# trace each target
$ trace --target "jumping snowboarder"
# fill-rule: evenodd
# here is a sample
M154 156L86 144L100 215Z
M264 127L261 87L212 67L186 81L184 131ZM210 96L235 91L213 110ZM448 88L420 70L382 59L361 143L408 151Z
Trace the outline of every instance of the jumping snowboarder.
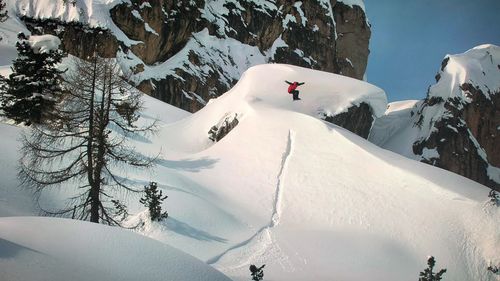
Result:
M301 100L299 97L299 92L297 89L297 87L302 85L305 84L304 82L300 83L296 81L294 82L293 83L285 80L286 83L289 84L288 91L288 93L293 95L293 100Z

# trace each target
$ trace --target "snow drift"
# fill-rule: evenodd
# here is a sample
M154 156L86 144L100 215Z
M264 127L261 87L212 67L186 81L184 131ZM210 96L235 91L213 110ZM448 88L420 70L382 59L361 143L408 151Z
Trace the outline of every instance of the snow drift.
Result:
M131 280L165 280L178 281L193 280L204 281L211 280L216 281L231 280L199 260L176 249L148 238L135 234L130 231L91 223L72 220L34 217L8 217L0 219L0 273L1 279L5 281L26 280L52 281L83 280L111 280L116 281Z

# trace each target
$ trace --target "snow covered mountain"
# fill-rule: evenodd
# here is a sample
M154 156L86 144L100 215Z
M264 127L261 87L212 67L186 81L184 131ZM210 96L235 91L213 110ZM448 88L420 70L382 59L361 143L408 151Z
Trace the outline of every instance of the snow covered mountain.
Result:
M63 48L71 54L83 58L87 57L95 47L102 56L117 57L122 65L123 70L131 74L131 81L143 91L168 103L192 112L199 110L208 100L225 92L235 84L245 70L254 65L270 62L287 63L341 74L362 79L365 72L369 50L370 27L367 21L362 0L337 1L331 0L308 1L262 0L185 0L181 1L165 0L152 1L138 0L76 0L63 4L64 0L7 0L10 18L7 30L0 30L1 34L21 31L23 22L33 35L49 33L59 36L63 42Z
M480 45L462 54L446 56L436 77L436 84L430 87L426 98L421 101L413 101L391 104L383 117L376 120L369 139L377 145L417 160L446 169L469 178L497 190L500 190L500 150L497 145L500 141L500 47L493 45Z
M19 217L37 215L39 207L50 209L67 206L70 198L80 191L68 183L59 190L44 191L37 206L32 203L30 191L19 187L16 171L20 133L31 129L0 123L0 217L0 236L0 275L8 281L35 276L49 280L60 279L157 280L159 276L173 280L226 280L217 270L235 280L249 280L249 264L266 264L264 280L415 280L430 254L436 257L439 268L447 267L446 280L500 280L485 268L500 265L500 209L487 201L488 188L458 175L407 158L379 147L332 123L339 124L376 143L411 158L437 163L465 145L472 164L481 160L489 178L497 173L490 154L498 151L482 143L489 141L477 116L461 119L459 112L489 112L495 121L498 111L488 103L498 99L498 46L480 46L463 55L449 56L426 100L402 102L388 106L384 91L361 80L310 69L315 68L362 78L366 64L369 30L362 1L259 1L255 0L201 1L78 0L64 4L55 0L9 0L8 5L10 19L1 25L0 73L5 74L16 53L13 48L17 31L56 34L70 53L82 57L92 54L94 45L102 56L115 57L139 88L172 104L197 113L191 114L148 96L144 96L146 109L139 121L144 124L159 119L159 132L152 136L133 135L129 142L143 155L160 155L156 167L147 171L121 170L120 176L139 189L154 180L168 198L162 206L170 215L164 222L149 222L140 194L108 193L126 204L131 215L125 223L139 233L181 250L189 255L123 230L60 219ZM285 80L308 81L301 88L301 102L294 102L286 91ZM263 63L288 61L307 67ZM447 146L433 146L437 139ZM444 138L437 134L448 127ZM214 98L232 86L226 94ZM73 254L81 259L72 262Z
M370 84L343 76L287 65L274 64L251 67L230 91L209 103L201 110L191 115L146 96L146 110L141 120L146 123L157 115L161 120L158 135L130 140L145 155L162 151L157 167L147 173L129 172L123 175L139 188L154 180L168 197L163 206L169 213L168 219L161 223L146 223L137 231L152 238L176 247L208 263L234 280L249 280L249 264L265 265L265 280L415 280L425 264L428 255L436 256L439 268L447 267L446 278L450 280L495 280L495 276L486 270L487 265L499 263L500 231L500 209L487 203L488 188L460 176L401 156L383 149L344 129L322 120L325 112L336 113L345 111L354 104L367 104L378 117L386 109L386 97L382 90ZM0 156L0 201L0 215L26 215L37 211L29 203L27 190L18 189L15 171L17 137L22 128L0 125L2 132ZM301 103L293 102L290 96L280 91L284 79L307 79ZM145 216L144 209L133 194L123 201L122 194L115 194L136 214L127 221L133 226ZM64 191L47 194L42 203L46 206L57 206L73 192L70 185ZM237 117L237 121L218 142L210 140L211 129ZM0 259L0 268L10 265L6 259Z

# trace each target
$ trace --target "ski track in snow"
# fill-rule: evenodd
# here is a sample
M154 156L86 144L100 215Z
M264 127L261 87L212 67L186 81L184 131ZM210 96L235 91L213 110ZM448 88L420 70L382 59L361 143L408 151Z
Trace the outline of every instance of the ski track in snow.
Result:
M219 255L207 260L208 264L212 265L218 262L223 256L232 251L242 247L251 243L255 238L267 233L271 240L270 230L275 226L279 225L282 209L282 200L284 189L284 181L288 164L290 160L293 150L293 146L295 133L289 129L287 145L282 157L281 166L277 176L277 181L276 188L275 197L273 205L273 210L270 222L266 225L261 228L253 235L250 238L231 247ZM267 243L264 241L259 241L259 243L265 244L263 248L267 248L271 243ZM265 249L260 252L265 253Z

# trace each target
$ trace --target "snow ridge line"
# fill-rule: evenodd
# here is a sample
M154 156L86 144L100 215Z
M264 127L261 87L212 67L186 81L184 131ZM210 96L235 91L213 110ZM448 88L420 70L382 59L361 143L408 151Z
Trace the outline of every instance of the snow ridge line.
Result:
M258 236L265 231L268 231L272 228L280 224L280 222L283 191L284 189L283 184L286 170L291 154L292 156L294 138L295 134L292 130L289 130L288 137L287 146L285 151L282 157L281 166L277 176L278 181L277 182L274 202L273 205L273 212L271 216L271 221L266 225L262 227L253 235L249 238L229 248L222 253L206 261L206 263L212 265L216 263L226 254L231 251L244 246L250 243L254 238Z
M271 219L269 226L270 228L275 226L279 224L282 210L282 201L284 186L284 181L285 173L287 169L289 160L292 153L293 147L293 142L295 133L291 130L289 130L287 146L285 152L283 153L280 171L279 171L274 203L273 213Z

